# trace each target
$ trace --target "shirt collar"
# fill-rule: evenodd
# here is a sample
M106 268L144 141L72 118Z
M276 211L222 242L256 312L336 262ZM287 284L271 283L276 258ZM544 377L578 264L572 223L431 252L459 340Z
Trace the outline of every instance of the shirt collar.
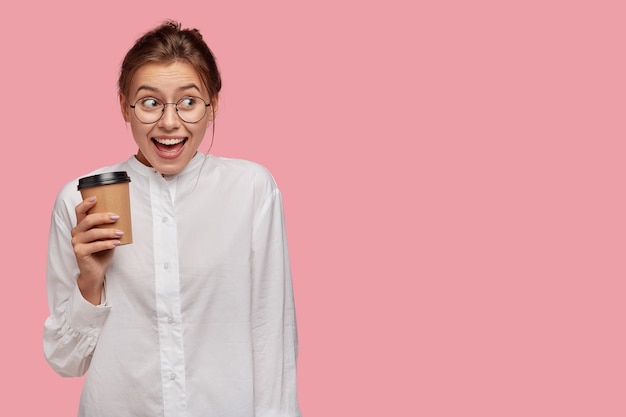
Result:
M128 163L131 169L137 173L143 176L150 176L154 175L155 169L151 167L145 165L138 160L134 154L128 159ZM198 151L184 168L181 172L172 176L173 177L179 176L186 173L193 172L200 167L203 162L205 158L204 154Z

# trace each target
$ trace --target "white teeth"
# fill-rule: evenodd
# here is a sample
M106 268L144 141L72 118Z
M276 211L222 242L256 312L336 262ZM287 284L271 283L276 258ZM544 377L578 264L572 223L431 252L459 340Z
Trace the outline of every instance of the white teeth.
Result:
M183 142L184 139L182 138L170 139L154 138L158 143L169 146L178 144L182 142Z

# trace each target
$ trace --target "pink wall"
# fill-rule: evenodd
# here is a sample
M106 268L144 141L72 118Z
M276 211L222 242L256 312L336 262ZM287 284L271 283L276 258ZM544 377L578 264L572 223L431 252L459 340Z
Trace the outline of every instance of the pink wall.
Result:
M0 415L75 416L81 380L62 379L49 369L41 353L41 330L47 313L44 272L50 211L57 191L66 182L97 167L125 159L136 149L118 110L115 85L120 59L137 36L169 16L202 30L217 56L225 79L213 154L256 160L271 169L283 192L292 257L301 346L299 366L301 404L305 417L426 416L622 416L626 414L624 316L626 228L625 169L625 8L617 1L339 1L209 1L171 2L137 0L93 5L88 2L22 2L0 6L2 55L2 174L4 193L0 310L3 325L0 357L5 383Z

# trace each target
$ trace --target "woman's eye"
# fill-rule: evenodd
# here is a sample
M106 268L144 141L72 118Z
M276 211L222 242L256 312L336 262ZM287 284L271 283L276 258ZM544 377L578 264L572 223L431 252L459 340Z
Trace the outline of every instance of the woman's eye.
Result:
M188 108L192 107L196 104L196 100L192 97L183 97L179 102L179 106L183 107L184 108Z
M146 98L141 101L142 106L147 109L155 109L160 107L160 103L156 99L152 98Z

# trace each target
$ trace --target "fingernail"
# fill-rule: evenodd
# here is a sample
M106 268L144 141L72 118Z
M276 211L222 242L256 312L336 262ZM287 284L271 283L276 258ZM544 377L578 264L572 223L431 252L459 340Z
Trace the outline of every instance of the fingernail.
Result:
M94 196L90 197L89 197L88 201L90 202L94 202L96 199L96 197Z
M118 215L111 215L110 218L112 220L117 220L121 217Z
M121 242L118 240L116 240L112 242L114 244L112 245L119 246L121 245Z
M120 230L116 230L115 233L116 236L121 236L125 233L124 232Z

